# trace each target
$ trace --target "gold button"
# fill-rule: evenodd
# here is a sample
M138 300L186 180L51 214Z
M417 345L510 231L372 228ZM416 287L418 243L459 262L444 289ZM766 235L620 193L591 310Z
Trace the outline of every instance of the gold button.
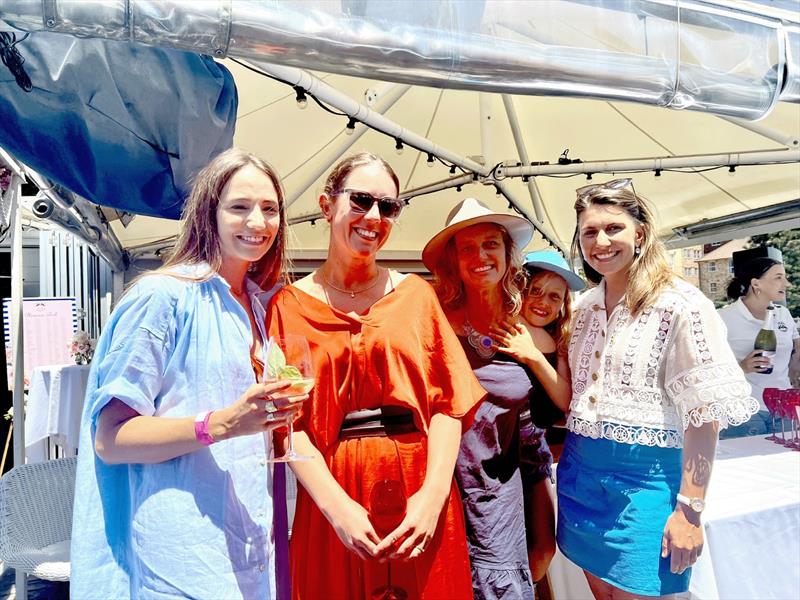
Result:
M260 572L264 572L265 570L265 566L264 564L260 564L259 567L258 566Z
M596 312L597 311L601 310L601 308L598 304L594 304L593 306L592 304L592 310Z
M595 381L599 378L598 377L597 373L592 373L592 375L591 376L593 381Z
M597 401L595 397L593 396L589 396L589 399L590 403L594 404Z
M600 357L601 356L599 351L595 351L595 357L599 359Z

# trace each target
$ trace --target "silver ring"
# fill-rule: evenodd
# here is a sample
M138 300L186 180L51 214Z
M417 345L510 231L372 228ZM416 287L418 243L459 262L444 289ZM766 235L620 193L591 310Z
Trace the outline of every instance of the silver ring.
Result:
M268 413L273 413L277 412L278 409L273 400L267 400L265 404L265 411Z

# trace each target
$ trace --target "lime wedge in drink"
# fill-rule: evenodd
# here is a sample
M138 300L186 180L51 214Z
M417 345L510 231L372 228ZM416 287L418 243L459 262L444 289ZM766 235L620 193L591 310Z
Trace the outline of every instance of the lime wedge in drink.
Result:
M292 384L287 388L286 393L290 395L297 395L308 394L314 386L314 378L301 378L299 379L292 379Z
M277 378L282 380L285 379L300 379L303 377L300 371L296 366L288 365L281 368L278 372Z

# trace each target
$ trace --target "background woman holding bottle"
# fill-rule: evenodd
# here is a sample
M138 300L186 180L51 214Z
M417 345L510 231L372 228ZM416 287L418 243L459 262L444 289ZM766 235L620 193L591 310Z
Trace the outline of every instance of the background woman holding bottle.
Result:
M784 265L774 258L760 257L746 262L728 286L727 294L734 302L718 310L726 326L728 341L752 389L752 394L760 404L760 411L746 423L721 433L720 437L738 437L771 433L771 421L763 399L764 388L787 389L791 387L790 374L800 371L800 335L789 311L784 305L776 303L785 301L786 291L792 284L787 280ZM760 330L765 327L773 329L776 340L775 356L769 358L759 349L754 349L754 344ZM771 311L772 319L767 318Z

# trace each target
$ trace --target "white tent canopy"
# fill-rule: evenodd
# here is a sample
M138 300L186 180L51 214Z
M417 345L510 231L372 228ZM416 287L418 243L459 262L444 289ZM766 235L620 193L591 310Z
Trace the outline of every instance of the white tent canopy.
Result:
M323 175L342 154L365 149L389 158L410 201L383 254L416 261L423 245L442 225L451 206L468 194L500 209L513 208L531 219L549 242L565 249L575 225L571 207L576 187L622 174L634 174L636 190L654 203L663 236L678 244L691 242L673 233L695 231L694 224L726 218L728 230L769 207L780 207L748 233L800 224L800 105L800 70L800 23L795 0L550 0L493 2L473 0L283 0L271 4L246 0L76 2L56 0L46 3L0 2L0 18L12 28L127 41L245 59L274 78L262 76L231 60L225 61L235 76L240 99L234 143L271 161L283 176L289 202L294 254L319 259L326 251L326 230L314 221ZM165 245L159 242L173 235L177 224L139 216L125 228L115 220L112 231L135 258ZM313 96L345 116L332 115L309 100L307 110L299 111L294 97ZM401 157L392 155L398 138L407 146ZM475 181L458 189L446 180L462 174L459 183ZM704 239L726 234L706 227ZM438 159L461 168L453 174ZM535 176L527 184L518 175ZM313 73L296 67L327 71Z
M589 161L624 161L662 157L771 151L795 147L800 136L800 105L779 103L770 115L754 125L761 133L712 114L672 110L625 102L515 95L511 97L529 162L555 162L566 149L570 159ZM303 191L289 209L290 219L316 213L324 176L313 178L341 145L352 139L345 134L348 118L329 114L312 102L300 111L292 88L226 61L235 77L240 96L235 144L268 160L278 169L290 198ZM444 148L489 164L521 161L501 95L392 84L337 75L316 75L355 101L375 107L399 97L384 114L388 119ZM747 212L800 198L800 166L794 164L739 166L732 174L727 167L707 171L684 169L680 172L663 170L657 178L653 167L632 175L637 191L654 203L663 237L674 238L673 229L724 216ZM417 258L425 242L442 226L451 207L465 196L473 196L500 210L507 210L508 201L497 197L495 187L477 183L465 185L460 193L453 188L410 200L383 253ZM427 155L407 147L400 157L395 154L395 139L374 131L366 131L346 152L367 150L386 157L398 173L403 190L414 189L454 176L439 162L427 168ZM535 177L544 208L544 222L563 245L569 245L574 225L574 189L587 184L585 173L576 176ZM116 222L113 227L124 248L134 249L168 237L176 231L174 222L138 216L126 229ZM318 256L327 250L327 231L323 225L306 222L293 225L292 247L302 255ZM535 219L533 203L528 188L519 177L503 182L527 213ZM591 181L605 181L615 174L594 174ZM629 172L621 167L616 176ZM543 244L538 237L531 246ZM785 221L772 227L786 227Z

